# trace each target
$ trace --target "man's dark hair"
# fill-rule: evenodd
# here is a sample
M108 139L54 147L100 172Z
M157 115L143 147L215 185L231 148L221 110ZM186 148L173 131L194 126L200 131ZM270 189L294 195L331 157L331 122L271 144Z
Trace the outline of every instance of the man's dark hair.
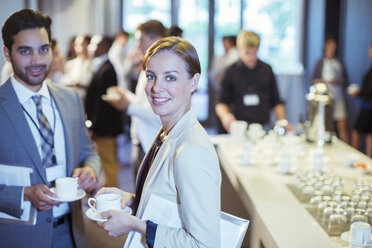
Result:
M157 36L166 37L167 35L167 30L160 21L154 20L150 20L146 22L141 24L137 27L137 30L139 30L147 35L151 38L155 38Z
M180 26L175 25L171 26L171 27L169 31L169 35L171 36L175 36L182 37L183 33L183 30L179 27Z
M234 35L226 35L228 36L223 36L223 40L228 40L230 43L231 44L234 46L236 46L236 41L237 37Z
M2 35L5 47L7 47L11 52L11 48L14 42L14 36L18 34L21 31L29 29L40 28L45 28L47 32L49 41L51 41L51 25L52 21L50 17L38 11L30 9L23 9L13 13L4 23L2 27Z
M108 52L111 47L113 43L113 38L112 38L108 36L104 36L100 42L98 43L102 44L102 45L104 49L104 50Z

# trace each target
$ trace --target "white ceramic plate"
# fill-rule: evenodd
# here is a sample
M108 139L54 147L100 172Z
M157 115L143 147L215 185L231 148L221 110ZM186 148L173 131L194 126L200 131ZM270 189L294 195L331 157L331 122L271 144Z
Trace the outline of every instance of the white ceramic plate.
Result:
M85 197L86 196L86 192L82 189L78 189L77 194L75 197L63 198L58 197L54 197L47 195L50 199L61 202L71 202L79 200ZM49 189L52 191L55 195L56 193L56 188L54 187Z
M108 220L103 218L102 218L96 214L96 212L91 208L89 208L86 212L86 216L90 219L94 221L101 222L105 222ZM121 211L123 211L129 214L133 213L132 212L132 209L128 207Z
M372 242L366 244L362 244L352 243L350 237L350 232L348 231L341 234L341 239L350 244L353 246L368 247L372 247Z

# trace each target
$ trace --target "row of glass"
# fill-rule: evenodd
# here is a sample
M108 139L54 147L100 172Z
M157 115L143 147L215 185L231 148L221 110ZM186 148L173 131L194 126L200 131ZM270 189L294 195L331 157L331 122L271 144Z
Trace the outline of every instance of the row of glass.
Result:
M344 232L349 230L351 224L357 221L361 221L366 222L372 225L372 188L370 184L362 178L357 179L353 184L352 190L350 194L345 193L344 188L344 181L342 178L331 173L307 171L308 172L296 176L296 180L295 185L301 201L308 204L308 210L324 228L330 236L339 236Z

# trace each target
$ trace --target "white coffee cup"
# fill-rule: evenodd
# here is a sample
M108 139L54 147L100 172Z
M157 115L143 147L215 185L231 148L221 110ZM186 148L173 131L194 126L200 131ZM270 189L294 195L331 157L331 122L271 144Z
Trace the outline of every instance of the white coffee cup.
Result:
M103 194L98 196L95 198L89 198L88 203L90 207L96 214L100 216L102 212L104 212L108 210L121 210L121 196L118 194L110 193L106 193L108 194ZM91 203L94 202L95 206Z
M367 244L371 242L371 225L365 222L359 222L359 221L351 224L350 233L350 240L352 244Z
M236 120L231 123L230 132L230 134L232 141L236 142L240 142L245 140L246 131L248 126L248 123L245 121Z
M55 180L56 190L56 195L60 198L69 198L76 197L78 188L78 178L68 177L62 177L64 178L59 178Z

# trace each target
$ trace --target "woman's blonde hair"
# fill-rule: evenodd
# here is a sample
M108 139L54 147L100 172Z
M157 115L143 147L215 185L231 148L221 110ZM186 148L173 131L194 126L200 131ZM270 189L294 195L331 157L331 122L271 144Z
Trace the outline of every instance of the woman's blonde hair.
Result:
M237 38L237 46L238 48L242 47L257 48L259 47L260 43L260 39L259 35L254 32L251 31L241 30L238 35Z
M174 53L180 57L184 61L186 66L186 70L191 78L197 73L201 74L201 68L199 58L195 48L192 44L185 40L179 37L172 36L164 38L157 41L150 46L146 52L145 56L142 63L142 69L146 71L147 64L150 58L159 52L164 51L169 51Z

